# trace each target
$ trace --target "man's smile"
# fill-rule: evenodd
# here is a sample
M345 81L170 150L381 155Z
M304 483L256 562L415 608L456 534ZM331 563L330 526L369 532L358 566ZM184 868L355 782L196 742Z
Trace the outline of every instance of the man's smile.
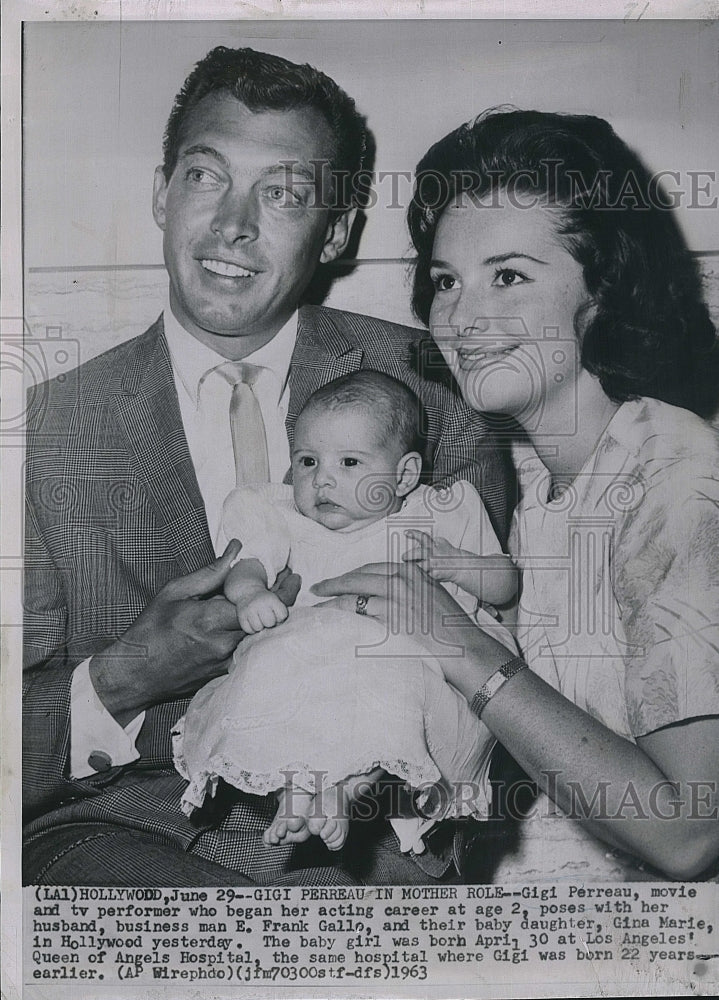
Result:
M204 269L214 274L226 277L235 278L250 278L255 276L259 272L231 263L215 259L202 259L201 264Z

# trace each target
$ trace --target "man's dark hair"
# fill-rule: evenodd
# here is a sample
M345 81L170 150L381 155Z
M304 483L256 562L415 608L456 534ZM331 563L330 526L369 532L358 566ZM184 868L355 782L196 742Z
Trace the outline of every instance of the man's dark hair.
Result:
M353 408L369 414L376 423L380 436L379 445L384 446L392 442L399 442L403 455L415 450L424 455L425 445L422 430L426 423L421 401L409 387L392 376L371 369L363 369L332 380L314 392L307 401L302 411L316 408L334 410Z
M436 226L446 206L462 191L475 199L491 195L488 211L497 192L531 199L556 210L557 232L569 253L582 267L592 308L575 317L583 367L598 377L606 394L617 403L647 395L707 416L715 411L718 386L716 332L702 298L700 276L665 195L637 155L617 136L609 124L601 118L494 108L456 129L433 146L418 165L414 196L407 219L417 255L412 303L416 314L426 324L434 293L429 272Z
M297 64L281 57L247 48L231 49L220 45L212 50L195 66L176 98L166 128L163 145L163 174L168 182L176 166L184 122L189 113L207 94L226 91L252 111L285 111L301 108L313 108L323 115L333 134L335 143L330 166L343 180L336 185L339 204L332 206L343 209L351 207L356 192L357 179L361 176L367 150L367 133L365 119L357 110L354 101L327 75L307 64Z

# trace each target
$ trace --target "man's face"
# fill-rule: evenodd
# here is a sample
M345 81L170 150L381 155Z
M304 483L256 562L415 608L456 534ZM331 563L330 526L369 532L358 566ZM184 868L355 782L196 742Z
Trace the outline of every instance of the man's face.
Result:
M240 359L268 342L289 319L319 263L332 260L345 248L352 214L330 221L329 173L320 164L332 158L335 140L321 113L308 107L285 111L252 112L226 91L207 95L186 117L181 134L177 163L168 183L159 167L156 172L153 209L156 222L164 233L164 256L170 279L170 302L173 313L186 330L227 358Z

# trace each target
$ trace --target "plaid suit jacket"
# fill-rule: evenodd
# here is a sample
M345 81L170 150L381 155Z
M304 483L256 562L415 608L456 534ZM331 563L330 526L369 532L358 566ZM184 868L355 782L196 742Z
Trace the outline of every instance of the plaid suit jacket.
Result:
M120 636L167 581L208 564L214 557L203 505L185 438L161 317L146 333L86 363L70 374L35 388L28 408L24 708L24 802L28 836L68 822L107 822L145 831L264 881L291 867L293 848L265 848L260 837L274 810L271 801L238 793L234 805L219 823L208 816L188 820L177 806L185 784L172 767L169 731L188 706L186 698L150 707L138 739L139 761L77 781L69 775L70 691L73 668ZM501 531L507 527L509 465L493 446L485 422L444 385L421 377L411 359L423 333L364 316L318 307L302 307L291 368L287 431L291 442L295 419L309 395L328 380L363 367L382 370L406 382L422 398L428 417L428 443L434 457L434 481L466 478L477 486Z

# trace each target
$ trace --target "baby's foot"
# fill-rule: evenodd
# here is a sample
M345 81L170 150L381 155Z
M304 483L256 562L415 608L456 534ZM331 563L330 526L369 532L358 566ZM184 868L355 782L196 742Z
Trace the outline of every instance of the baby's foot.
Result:
M278 809L270 826L264 831L263 838L264 843L270 846L304 842L312 835L308 826L307 817L313 798L311 794L302 790L294 789L284 789L278 793Z
M318 793L314 798L311 809L308 813L307 824L311 834L320 836L330 851L339 851L348 837L351 805L358 797L368 792L384 772L378 768L364 774L352 775L338 784L329 787Z
M307 824L310 834L319 836L324 842L329 850L334 851L340 850L344 844L349 830L349 813L350 801L344 788L337 785L333 785L317 794L314 798L311 814L307 819Z

